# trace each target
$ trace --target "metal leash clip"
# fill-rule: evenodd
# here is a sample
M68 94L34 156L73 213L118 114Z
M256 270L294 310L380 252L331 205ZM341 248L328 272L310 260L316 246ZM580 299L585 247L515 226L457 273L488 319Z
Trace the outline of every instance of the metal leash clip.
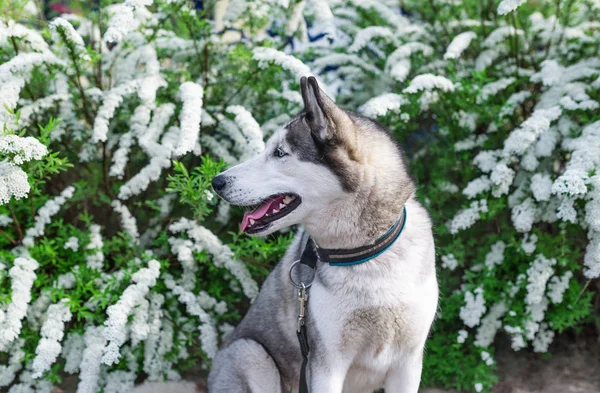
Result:
M306 312L306 306L308 299L308 294L307 287L301 282L301 288L298 289L298 298L299 308L298 317L297 332L301 332L301 327L304 325Z

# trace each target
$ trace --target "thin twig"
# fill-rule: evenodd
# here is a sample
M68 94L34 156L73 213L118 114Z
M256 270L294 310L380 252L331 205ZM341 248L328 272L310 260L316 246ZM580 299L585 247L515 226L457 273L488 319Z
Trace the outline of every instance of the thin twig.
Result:
M23 235L19 221L16 216L10 205L7 205L8 208L10 212L16 227L17 231L18 232L20 241L23 239Z
M0 235L2 235L7 239L14 245L15 245L19 244L9 235L1 229L0 230Z

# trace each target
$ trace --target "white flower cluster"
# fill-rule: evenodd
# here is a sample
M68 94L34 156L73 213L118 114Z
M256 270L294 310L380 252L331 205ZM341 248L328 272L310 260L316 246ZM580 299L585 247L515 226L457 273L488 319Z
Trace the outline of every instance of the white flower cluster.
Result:
M472 328L479 325L481 318L486 311L485 300L483 296L483 288L479 287L472 292L470 291L466 291L464 297L465 304L460 309L459 316L465 325Z
M392 42L393 44L395 41L395 35L393 31L389 28L380 26L370 26L365 28L358 31L354 38L354 42L352 44L348 49L349 52L358 52L376 38L382 38Z
M180 114L181 130L174 153L177 157L192 151L198 140L202 111L203 87L193 82L185 82L180 87L180 92L183 103L183 107Z
M455 256L451 253L451 254L444 255L441 257L442 263L442 267L446 269L448 269L452 271L458 266L458 262Z
M263 139L263 134L259 125L248 110L241 106L236 105L227 107L226 111L234 115L235 116L234 120L237 126L240 130L246 142L240 157L240 161L244 161L258 154L264 150L265 146Z
M23 242L25 246L30 247L34 245L34 239L43 235L45 228L51 221L52 217L58 213L61 207L65 204L68 199L72 198L75 189L73 186L69 186L63 190L60 195L53 199L49 199L38 211L34 220L35 223L33 227L27 229Z
M60 343L64 335L65 322L69 322L72 316L68 304L68 299L64 299L62 302L50 305L48 308L47 317L40 331L41 338L36 349L36 355L31 366L33 373L32 378L40 378L44 372L50 369L51 365L56 361L62 349Z
M90 61L91 59L87 52L83 39L81 36L68 21L63 18L59 17L53 20L49 25L49 27L55 41L60 41L64 38L66 42L65 42L73 52L74 55L85 61Z
M26 316L28 305L31 299L31 288L36 277L35 270L39 267L38 262L28 256L20 256L15 259L12 267L7 274L12 278L11 287L11 301L6 310L0 309L0 351L5 352L11 343L19 336L22 325L22 319Z
M409 102L404 96L393 93L387 93L370 99L359 109L365 116L374 118L384 116L389 113L398 111L402 105L403 105Z
M18 200L27 196L30 191L30 185L28 181L27 175L20 167L12 165L6 162L0 162L0 205L3 205L9 202L13 197Z
M19 165L32 160L41 160L48 152L47 147L39 142L38 140L32 137L20 137L16 135L0 135L0 154L8 156L12 156L8 162L14 165Z
M104 245L101 234L101 230L100 226L96 224L92 224L89 229L90 231L90 241L86 247L87 250L92 250L92 253L86 256L86 266L92 269L97 270L101 270L104 260L104 255L102 251Z
M110 204L116 212L120 214L121 220L121 224L124 231L136 242L138 241L139 235L136 219L131 214L128 208L119 201L115 200Z
M228 269L241 285L244 293L249 299L254 299L258 292L258 285L252 278L246 267L239 261L235 260L231 249L220 241L217 236L207 229L188 219L183 218L169 226L169 230L175 233L185 232L190 240L192 240L199 249L204 249L213 256L213 262L216 266Z
M178 297L179 301L186 305L186 310L192 315L196 316L200 320L201 324L198 328L200 332L200 341L202 345L202 348L209 358L213 358L217 352L218 346L217 332L212 319L208 313L203 309L195 295L191 292L187 291L182 287L178 285L177 286L173 280L164 280L167 287L172 290L174 294Z
M496 266L501 264L504 259L504 253L506 248L506 244L502 241L498 241L492 245L490 251L486 254L485 259L485 265L488 269L492 269Z
M127 326L128 317L131 315L135 308L140 306L151 287L155 285L160 272L160 263L154 259L148 262L148 268L141 269L133 275L131 280L135 283L127 287L116 304L112 305L107 308L107 312L108 318L105 322L105 326L103 334L107 342L102 358L102 363L109 365L119 362L121 355L118 350L125 342L127 338ZM148 319L146 314L143 319Z
M80 372L79 377L79 382L77 388L77 393L97 393L98 385L100 378L100 374L103 355L106 343L106 339L104 335L104 327L90 325L86 328L83 340L84 340L85 348L82 353L79 368Z
M514 11L520 6L528 0L502 0L498 6L497 11L499 15L504 15Z
M454 85L451 81L446 78L442 76L430 74L422 74L417 76L412 79L409 86L402 91L406 93L413 94L422 91L430 91L436 89L448 92L454 91Z
M449 226L450 230L450 233L455 234L462 230L469 228L479 220L481 216L481 213L486 213L488 210L487 204L487 200L483 199L482 200L474 201L471 203L469 207L458 212L456 216L452 219Z
M66 249L69 249L75 252L78 251L79 247L79 239L75 237L70 237L64 245L65 250Z
M446 52L444 55L444 59L456 59L460 57L463 52L467 49L470 44L472 40L476 38L476 33L471 31L467 31L459 34L455 37L453 39L447 48Z

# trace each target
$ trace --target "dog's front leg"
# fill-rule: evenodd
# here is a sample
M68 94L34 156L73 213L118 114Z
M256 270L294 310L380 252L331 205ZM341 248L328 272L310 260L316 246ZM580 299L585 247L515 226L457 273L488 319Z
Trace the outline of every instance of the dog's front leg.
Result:
M309 359L309 379L310 393L342 393L344 383L350 363L339 356L339 353L334 356L323 351L316 352L311 352Z
M421 377L423 357L423 350L417 350L414 352L408 353L390 369L385 381L385 393L418 393Z

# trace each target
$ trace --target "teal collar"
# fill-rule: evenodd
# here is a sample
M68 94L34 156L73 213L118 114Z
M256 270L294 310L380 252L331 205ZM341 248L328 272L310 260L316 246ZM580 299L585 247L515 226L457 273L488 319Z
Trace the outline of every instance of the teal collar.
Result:
M405 205L401 216L388 231L371 244L353 249L327 249L318 247L312 239L309 239L301 259L302 263L315 268L317 259L332 266L350 266L364 263L382 254L389 249L400 236L404 229L406 224L407 216L406 206Z

